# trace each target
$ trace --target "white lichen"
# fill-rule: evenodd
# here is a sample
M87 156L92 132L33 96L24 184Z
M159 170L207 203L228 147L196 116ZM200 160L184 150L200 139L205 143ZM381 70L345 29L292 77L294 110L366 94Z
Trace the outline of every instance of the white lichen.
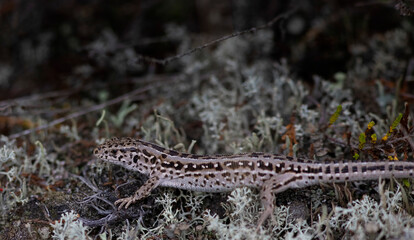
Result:
M380 189L379 193L382 201L378 202L365 195L362 200L356 200L348 204L348 208L335 207L333 216L330 220L330 224L332 228L339 229L357 237L359 239L375 236L375 239L389 239L413 233L414 218L405 211L401 206L402 194L398 188L395 193L390 191L383 191L383 183L380 183L379 189Z
M67 212L62 214L61 219L50 224L53 229L52 239L63 240L69 239L74 240L89 240L93 238L88 237L89 228L86 226L84 226L82 222L78 220L79 215L73 211Z

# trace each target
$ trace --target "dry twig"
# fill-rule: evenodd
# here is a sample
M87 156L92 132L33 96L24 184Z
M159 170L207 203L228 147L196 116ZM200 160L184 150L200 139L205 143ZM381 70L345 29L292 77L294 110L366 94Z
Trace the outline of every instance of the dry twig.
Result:
M103 109L104 108L114 104L119 103L136 95L141 94L159 85L158 83L154 85L150 85L140 88L134 90L130 92L100 104L91 106L80 110L80 111L75 112L63 117L59 118L48 123L34 128L28 129L18 133L13 134L8 137L11 139L18 138L36 131L43 130L51 127L66 121L67 120L79 117L86 114Z
M138 61L144 61L149 63L153 63L162 65L166 65L171 62L198 51L210 46L226 40L232 38L250 33L254 33L257 31L269 28L273 26L278 20L283 19L288 17L298 10L295 7L294 9L279 15L274 18L270 21L265 24L258 27L254 27L249 29L233 33L229 35L224 36L209 42L201 46L188 50L187 51L174 56L162 59L155 58L142 55L138 55Z

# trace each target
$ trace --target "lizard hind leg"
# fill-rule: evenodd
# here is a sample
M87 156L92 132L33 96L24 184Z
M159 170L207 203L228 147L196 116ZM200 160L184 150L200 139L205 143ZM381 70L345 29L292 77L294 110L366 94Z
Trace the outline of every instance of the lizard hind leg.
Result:
M260 191L261 202L265 210L262 212L258 221L256 231L258 231L260 227L266 220L270 215L273 222L276 222L273 213L275 205L274 206L275 194L282 192L290 188L290 185L295 184L295 182L297 175L292 173L286 173L282 174L279 174L271 178L265 182Z

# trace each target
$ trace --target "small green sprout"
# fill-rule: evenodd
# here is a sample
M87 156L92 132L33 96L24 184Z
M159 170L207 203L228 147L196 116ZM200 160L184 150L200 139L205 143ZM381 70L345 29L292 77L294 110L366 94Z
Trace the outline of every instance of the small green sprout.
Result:
M408 180L410 179L402 179L402 181L403 185L409 188L411 185L410 181Z
M356 152L355 153L353 156L354 159L357 160L358 160L360 155Z
M375 144L377 140L377 136L375 133L371 135L371 141L374 145Z
M329 120L329 124L328 127L330 127L338 118L342 110L342 105L338 105L338 106L334 114L333 113Z
M370 131L372 128L375 124L375 123L376 122L372 121L370 122L369 122L367 127Z
M361 150L364 146L366 142L366 137L365 133L361 133L359 137L359 149Z
M392 132L394 131L400 122L402 118L403 114L401 112L396 119L394 121L390 127L388 132L387 133L382 139L383 141L387 141Z
M95 126L98 127L104 119L105 117L106 112L104 108L102 111L102 113L100 117L97 121Z
M391 132L397 127L401 120L403 115L402 113L399 113L399 115L396 120L392 123L392 125L390 129L390 133Z

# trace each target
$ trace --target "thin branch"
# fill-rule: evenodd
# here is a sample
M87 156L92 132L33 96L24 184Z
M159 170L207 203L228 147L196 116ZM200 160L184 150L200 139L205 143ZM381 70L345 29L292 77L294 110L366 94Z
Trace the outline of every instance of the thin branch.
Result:
M12 139L18 138L36 131L43 130L51 127L66 121L70 119L76 118L89 113L100 110L111 105L119 103L136 95L141 94L155 87L161 85L157 83L154 85L150 85L140 88L134 90L128 93L115 98L106 102L88 107L76 112L70 114L66 116L59 118L48 123L34 128L25 130L21 132L10 135L9 138Z
M30 96L26 96L18 98L7 100L0 101L0 112L3 116L7 116L11 115L11 108L15 107L16 106L24 106L29 109L33 109L33 103L42 100L50 98L55 98L62 99L75 93L79 92L82 89L78 88L74 88L74 89L65 90L61 90L50 92L39 94L34 94Z
M254 27L249 29L233 33L229 35L224 36L209 42L201 46L188 50L187 51L174 56L162 59L154 58L142 55L138 55L138 61L143 61L162 65L166 65L171 62L183 57L191 54L195 52L200 51L205 48L218 43L226 40L232 38L250 33L254 33L257 31L269 28L273 26L277 21L283 18L286 18L293 14L293 13L297 11L297 7L285 13L279 15L274 18L270 21L263 25L258 27Z
M35 115L46 113L51 114L61 114L70 111L69 109L58 109L50 110L50 106L49 106L47 101L42 101L43 105L38 104L42 100L53 100L54 105L60 101L64 101L68 97L74 94L78 93L82 91L88 91L96 88L96 84L88 84L88 85L76 88L47 92L35 94L29 96L25 96L12 99L4 100L0 101L0 113L4 116L15 116L19 114L13 113L12 107L24 107L26 112L30 112L30 114ZM147 83L157 81L156 76L152 76L149 80L147 76L136 78L139 80L129 81L127 82L119 81L115 83L106 83L100 86L103 88L110 88L114 85L130 84L132 82L139 83L139 81Z
M10 105L14 103L16 105L21 105L21 102L28 102L37 101L49 98L60 97L70 95L79 91L83 89L80 88L74 88L67 90L68 89L48 92L47 93L35 94L28 96L17 98L10 100L6 100L0 101L0 106L6 105L8 104Z

